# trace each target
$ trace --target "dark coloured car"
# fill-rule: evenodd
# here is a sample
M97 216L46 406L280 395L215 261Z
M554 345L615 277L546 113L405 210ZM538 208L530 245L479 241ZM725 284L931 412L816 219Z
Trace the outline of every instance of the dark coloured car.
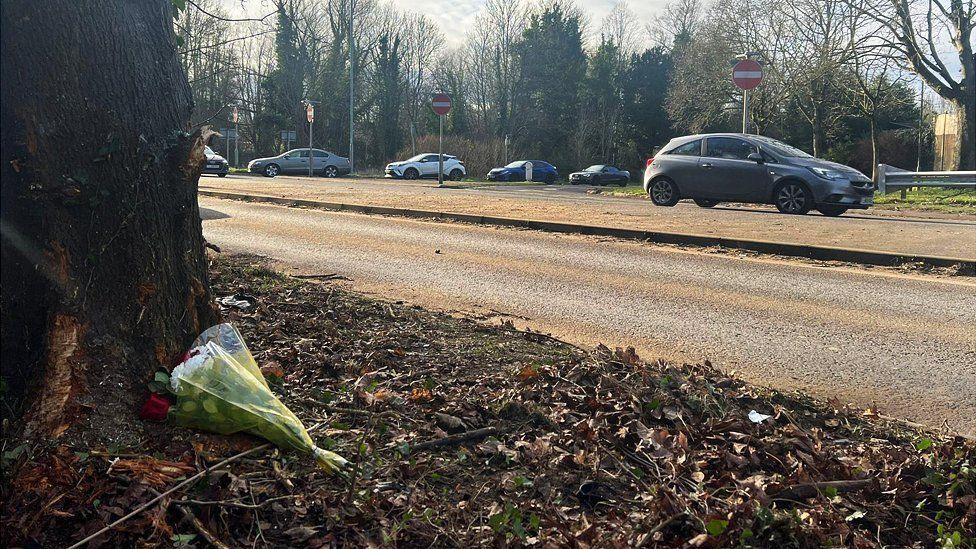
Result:
M507 182L518 181L527 181L526 176L527 164L531 162L532 173L531 180L538 182L544 182L548 184L554 183L558 178L558 173L555 167L547 162L538 160L519 160L511 163L503 167L490 170L487 175L487 179L491 181L503 181Z
M226 159L214 151L207 145L205 148L206 163L202 172L202 173L218 175L220 177L225 177L229 171L229 166Z
M594 165L578 172L571 173L569 177L569 183L574 184L602 185L609 184L617 184L621 186L626 186L630 179L630 175L629 171L619 169L613 166L605 165Z
M754 135L729 133L686 136L673 139L646 164L643 187L655 205L672 206L682 199L693 199L700 207L712 207L721 202L734 202L774 204L780 212L801 215L815 209L827 216L838 216L850 209L863 209L873 205L874 182L857 170L844 165L816 158L796 148L771 138Z

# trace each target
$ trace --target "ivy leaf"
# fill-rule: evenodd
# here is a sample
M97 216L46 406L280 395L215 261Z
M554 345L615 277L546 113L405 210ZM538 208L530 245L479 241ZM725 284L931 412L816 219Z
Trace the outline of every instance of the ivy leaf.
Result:
M727 520L715 519L711 519L706 525L706 529L709 535L714 536L719 536L727 530L729 522Z
M932 439L926 438L921 438L915 445L916 449L921 452L922 452L932 447L933 443Z

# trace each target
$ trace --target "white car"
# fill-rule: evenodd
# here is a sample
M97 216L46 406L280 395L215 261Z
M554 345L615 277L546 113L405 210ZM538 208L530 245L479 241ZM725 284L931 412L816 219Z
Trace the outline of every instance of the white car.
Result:
M385 169L385 177L408 179L438 178L438 153L422 153L404 161L389 163ZM466 170L463 164L457 157L444 154L443 159L445 179L461 180L466 174Z

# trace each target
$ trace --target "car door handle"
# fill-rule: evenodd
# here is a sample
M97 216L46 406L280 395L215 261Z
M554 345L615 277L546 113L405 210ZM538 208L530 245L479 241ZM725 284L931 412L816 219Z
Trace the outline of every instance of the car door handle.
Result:
M710 163L703 163L702 162L701 167L707 169L712 168L712 164Z

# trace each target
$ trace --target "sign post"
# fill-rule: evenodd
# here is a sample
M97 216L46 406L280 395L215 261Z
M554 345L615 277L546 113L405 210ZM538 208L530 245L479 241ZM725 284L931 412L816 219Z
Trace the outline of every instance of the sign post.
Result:
M309 168L309 177L313 176L313 164L312 141L312 135L314 116L314 104L310 101L306 101L306 115L309 126L308 164Z
M235 167L239 167L239 145L238 147L239 139L239 124L238 126L239 116L238 107L234 105L232 116L235 127L235 148L234 163Z
M444 187L443 161L443 126L444 116L450 111L452 104L450 96L443 93L434 93L431 104L433 110L439 117L439 137L438 160L438 187Z
M749 91L757 87L761 83L763 76L762 66L756 61L752 59L744 59L739 61L733 66L732 77L733 83L738 87L743 90L743 106L742 133L748 133L749 110Z

